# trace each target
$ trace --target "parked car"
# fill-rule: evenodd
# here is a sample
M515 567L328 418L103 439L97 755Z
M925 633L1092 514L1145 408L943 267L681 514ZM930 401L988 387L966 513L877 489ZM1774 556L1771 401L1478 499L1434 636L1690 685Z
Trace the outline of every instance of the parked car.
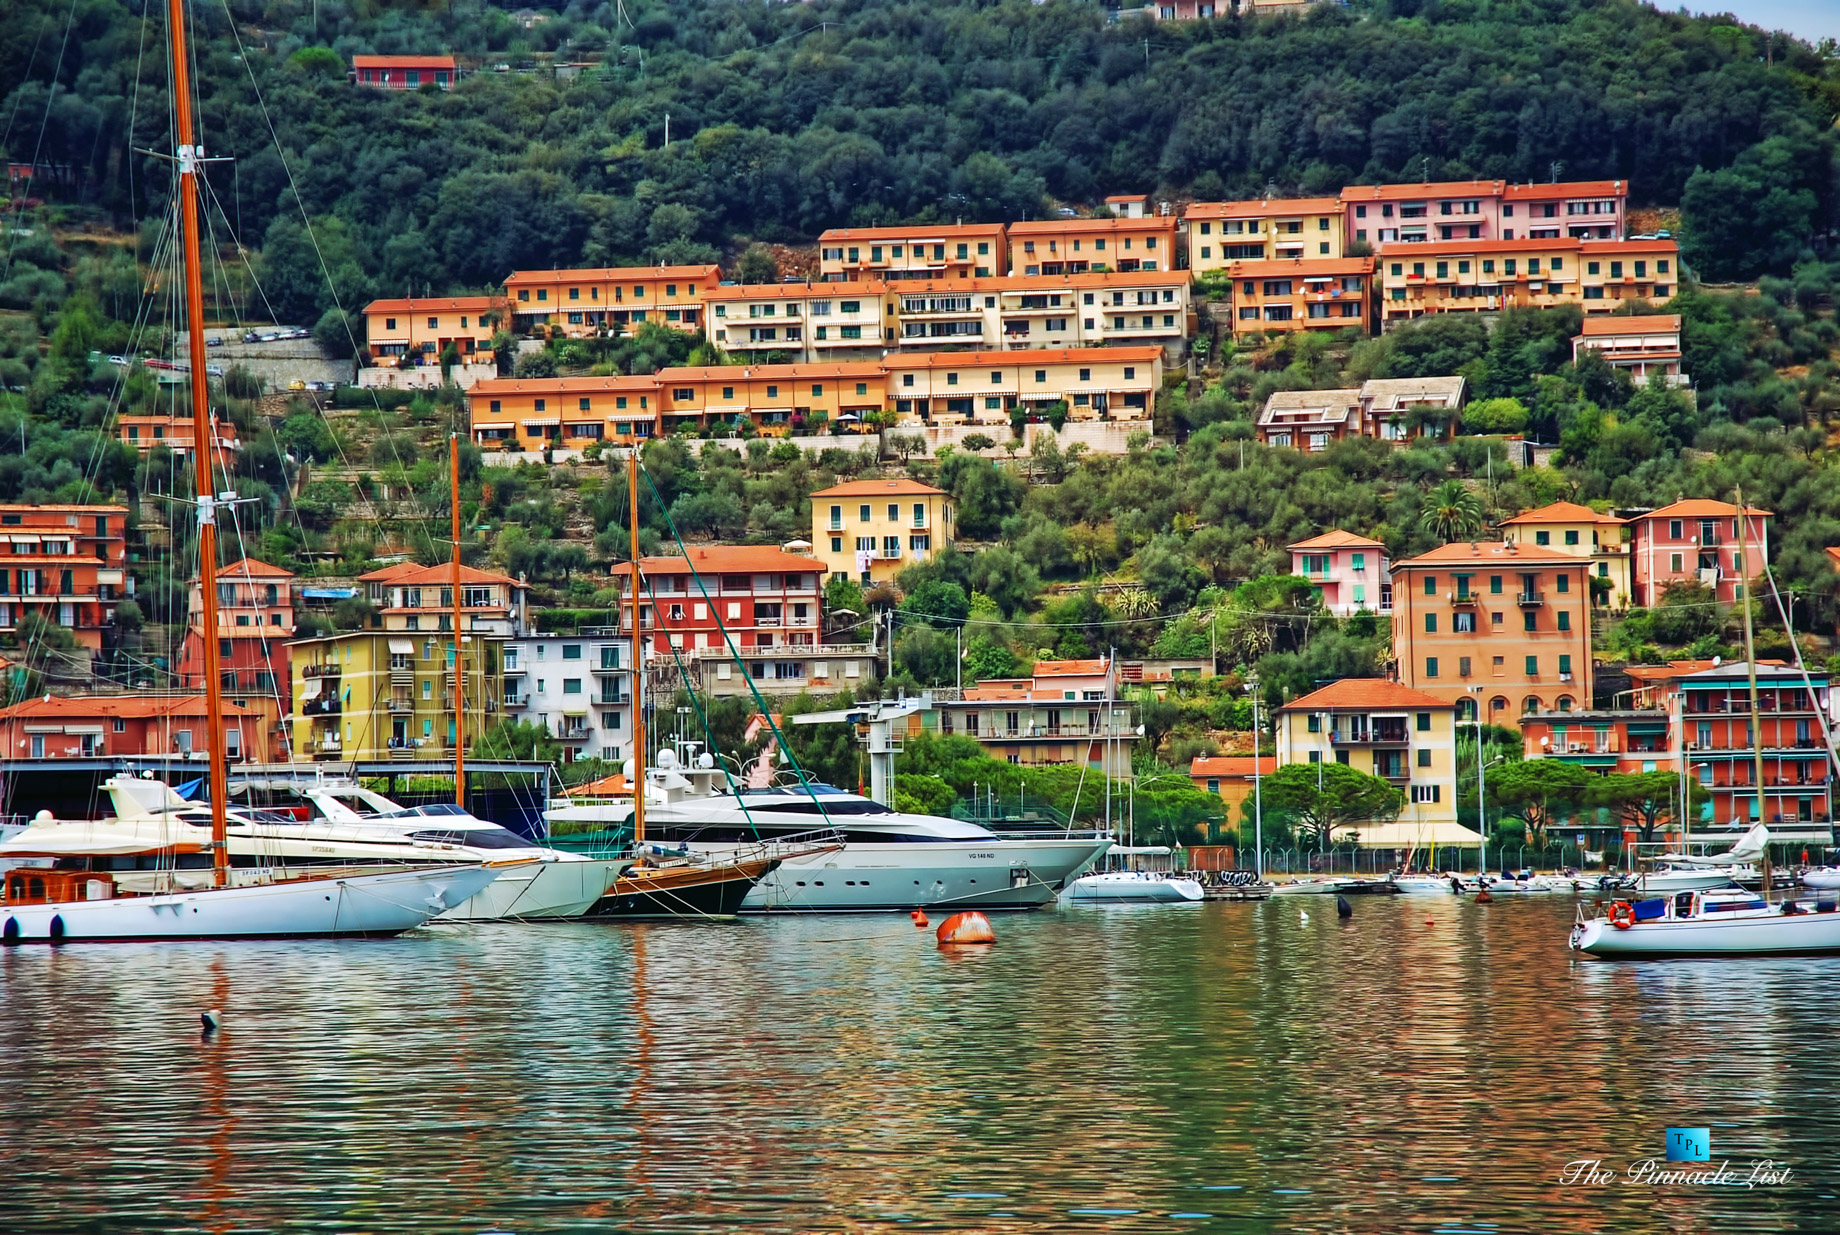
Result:
M305 382L299 379L294 379L287 384L290 391L303 391L307 389Z
M206 347L220 347L224 345L224 339L220 336L211 336L206 339Z
M110 355L107 359L111 365L119 367L126 367L129 363L128 359L124 356L120 355Z

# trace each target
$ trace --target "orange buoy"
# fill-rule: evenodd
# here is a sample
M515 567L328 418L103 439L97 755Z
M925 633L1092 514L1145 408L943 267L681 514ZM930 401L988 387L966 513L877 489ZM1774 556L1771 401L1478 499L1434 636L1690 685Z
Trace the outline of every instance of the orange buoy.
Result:
M1484 904L1493 903L1493 896L1486 888L1481 890L1476 894L1475 901L1479 904Z
M1435 919L1431 916L1427 916L1425 923L1428 926L1435 925Z
M916 928L925 929L930 925L929 919L923 911L917 908L910 912L910 918Z
M981 912L969 911L952 914L940 925L936 933L937 942L942 945L953 944L993 944L995 940L994 932L988 919Z

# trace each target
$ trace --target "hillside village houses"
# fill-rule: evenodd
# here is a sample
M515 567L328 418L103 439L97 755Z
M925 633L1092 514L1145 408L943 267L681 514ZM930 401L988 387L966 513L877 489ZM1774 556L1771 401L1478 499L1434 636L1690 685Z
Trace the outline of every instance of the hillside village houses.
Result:
M956 509L951 497L937 488L907 478L847 481L812 493L812 551L826 572L867 584L891 581L906 566L928 561L956 538Z
M1325 611L1344 618L1363 611L1387 615L1393 611L1392 585L1384 543L1337 529L1289 545L1293 574L1312 582Z
M1446 435L1454 430L1457 415L1466 400L1467 386L1463 377L1371 379L1357 389L1309 391L1278 391L1269 396L1258 421L1259 440L1269 446L1284 446L1315 453L1350 437L1366 437L1400 443L1413 436Z
M1626 521L1575 503L1561 501L1505 519L1499 524L1505 542L1524 541L1540 548L1550 548L1588 561L1594 603L1620 610L1628 607L1632 593L1630 545L1625 537Z

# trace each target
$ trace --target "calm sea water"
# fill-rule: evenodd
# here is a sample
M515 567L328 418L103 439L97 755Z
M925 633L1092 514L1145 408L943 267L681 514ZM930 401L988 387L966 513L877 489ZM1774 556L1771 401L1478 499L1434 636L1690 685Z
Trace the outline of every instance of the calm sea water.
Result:
M999 944L977 955L947 956L902 919L827 918L729 924L488 926L432 930L381 943L38 947L0 953L0 1229L9 1232L252 1231L1378 1231L1759 1231L1840 1229L1840 1100L1834 1015L1840 960L1615 965L1571 960L1564 947L1570 899L1530 897L1484 907L1431 897L1358 902L1348 923L1318 897L1196 907L1082 908L996 918ZM1773 1159L1794 1171L1773 1188L1559 1184L1566 1162L1601 1157L1610 1171L1662 1153L1667 1126L1710 1127L1714 1160ZM225 1030L203 1042L197 1012L220 1007Z

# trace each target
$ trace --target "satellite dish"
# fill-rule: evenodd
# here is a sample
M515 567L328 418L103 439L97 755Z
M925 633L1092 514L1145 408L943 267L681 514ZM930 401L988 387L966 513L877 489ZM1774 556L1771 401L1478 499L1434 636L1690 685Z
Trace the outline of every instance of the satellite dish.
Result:
M1721 666L1722 657L1718 655L1714 655L1711 662L1714 668Z
M1539 744L1543 747L1547 747L1551 745L1551 741L1550 737L1542 737Z

